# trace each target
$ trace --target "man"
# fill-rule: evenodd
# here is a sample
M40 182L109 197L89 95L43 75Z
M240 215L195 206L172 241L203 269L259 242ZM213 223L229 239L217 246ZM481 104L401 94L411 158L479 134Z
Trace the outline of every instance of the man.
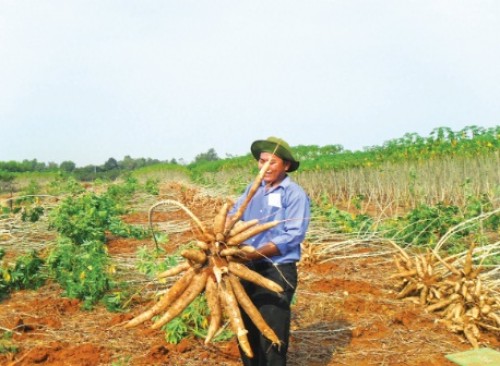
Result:
M300 259L301 251L300 245L304 238L308 227L310 215L310 205L309 198L301 187L287 175L299 168L299 162L295 160L288 144L280 138L270 137L266 140L259 140L252 143L251 151L258 163L260 169L268 160L272 161L265 174L261 185L250 202L242 217L244 221L259 219L261 223L276 220L282 221L277 226L253 237L243 244L253 246L257 251L247 256L247 266L253 270L281 285L285 291L280 295L247 281L242 281L247 293L266 321L282 342L279 346L273 346L259 331L242 310L250 345L254 354L254 358L248 358L240 348L242 360L245 366L277 366L286 365L291 315L290 305L297 285L297 263ZM236 211L247 195L251 186L250 184L236 203L232 213Z

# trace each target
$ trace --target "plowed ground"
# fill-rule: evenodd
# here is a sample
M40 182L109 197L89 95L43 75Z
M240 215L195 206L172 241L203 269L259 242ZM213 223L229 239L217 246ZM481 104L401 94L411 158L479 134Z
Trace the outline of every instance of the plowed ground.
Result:
M296 302L293 306L292 334L289 355L289 365L338 366L342 365L365 366L369 365L454 366L444 355L472 348L460 335L452 333L436 322L434 314L426 314L422 306L396 299L397 282L388 279L395 269L388 255L378 255L377 250L359 246L352 250L348 256L323 259L323 263L308 261L300 264L300 276ZM130 299L130 305L123 313L110 313L101 305L90 311L81 310L79 301L61 297L61 290L57 284L50 283L36 291L18 291L0 303L0 328L14 330L12 342L20 349L14 354L0 354L0 365L85 366L110 365L116 366L133 365L241 365L235 340L205 346L202 339L190 337L175 345L165 343L162 331L150 330L150 322L131 329L122 329L121 324L151 306L153 293L166 287L140 277L132 266L138 247L154 245L151 240L137 240L108 237L109 254L121 263L121 276L142 280L143 294ZM168 186L163 193L182 201L203 219L210 220L220 201L194 198L194 194ZM171 222L187 222L187 216L179 211L155 213L154 220L159 225ZM147 206L151 201L137 205L134 213L123 217L129 223L147 225ZM171 230L166 248L172 250L190 239L190 231ZM483 345L500 350L500 341L487 333L481 340Z

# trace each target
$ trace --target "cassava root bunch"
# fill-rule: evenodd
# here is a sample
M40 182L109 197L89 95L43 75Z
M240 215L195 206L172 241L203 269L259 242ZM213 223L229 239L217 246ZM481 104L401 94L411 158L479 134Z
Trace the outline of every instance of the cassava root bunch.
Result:
M242 222L241 218L246 208L262 181L265 172L269 166L268 161L261 169L254 181L245 200L234 216L229 217L229 202L224 203L214 218L212 227L208 228L183 204L174 200L161 201L152 206L149 211L150 225L153 211L158 206L167 204L176 205L189 215L193 222L197 249L185 249L181 254L186 260L157 276L161 278L179 275L181 276L152 307L124 325L128 328L141 324L159 314L164 313L153 323L152 328L158 329L176 317L201 293L205 294L210 312L210 320L205 343L210 342L222 325L223 315L227 316L241 348L250 357L254 356L248 341L247 334L241 315L240 308L244 310L263 335L276 345L281 343L275 333L267 324L244 290L240 279L250 281L277 293L284 292L282 287L239 263L253 247L239 246L246 240L257 234L276 226L280 221L273 221L261 224L256 220Z
M500 335L500 297L484 283L480 275L482 268L481 263L474 268L473 261L474 244L472 244L467 252L461 268L459 260L455 257L442 259L434 252L429 250L425 253L411 257L402 250L394 258L399 273L390 277L402 280L397 298L408 298L426 307L426 311L436 313L441 317L437 321L446 325L451 331L462 334L474 348L478 348L482 330L488 330Z

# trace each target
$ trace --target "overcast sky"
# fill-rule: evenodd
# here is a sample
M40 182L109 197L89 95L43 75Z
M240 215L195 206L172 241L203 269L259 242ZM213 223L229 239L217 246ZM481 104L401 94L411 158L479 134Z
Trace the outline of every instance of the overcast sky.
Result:
M220 157L247 154L252 141L274 135L284 138L293 146L339 144L351 150L378 145L411 131L427 137L434 128L445 126L457 131L467 126L493 127L500 124L500 0L288 0L284 1L264 0L96 0L0 0L0 161L35 159L42 162L74 161L77 165L102 164L110 157L121 160L124 156L191 161L197 155L213 147Z

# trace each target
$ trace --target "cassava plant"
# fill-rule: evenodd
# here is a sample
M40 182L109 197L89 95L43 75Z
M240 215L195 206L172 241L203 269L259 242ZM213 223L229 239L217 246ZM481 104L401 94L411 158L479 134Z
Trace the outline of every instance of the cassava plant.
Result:
M76 245L67 238L60 238L55 247L51 252L47 260L50 273L63 288L65 296L82 300L84 309L91 309L113 286L112 276L113 268L103 243L97 240L85 242L80 245Z
M3 263L2 259L5 252L0 249L0 300L8 296L9 293L16 290L29 289L37 289L45 283L46 279L46 272L44 269L44 261L36 251L32 251L22 256L17 257L15 263L8 265L10 264Z
M204 293L210 312L210 319L205 343L209 343L221 327L224 314L228 317L233 331L236 335L241 348L249 357L253 357L253 352L249 344L240 309L246 312L260 331L275 345L279 345L280 341L274 332L265 321L246 293L239 279L248 280L277 293L284 291L279 285L244 266L240 262L248 246L238 247L247 239L277 225L280 221L273 221L260 225L257 219L242 223L241 218L246 208L262 181L263 176L269 165L267 161L256 177L246 199L234 216L228 216L230 204L226 201L214 218L212 227L208 228L185 206L178 201L170 200L161 201L152 206L149 211L150 224L155 207L162 205L176 205L189 215L194 224L197 248L182 250L181 255L185 261L157 276L163 278L181 274L181 276L154 305L125 324L126 328L134 327L162 313L153 323L152 328L157 329L174 320L191 303L201 294Z
M107 231L120 236L127 237L142 238L146 236L146 231L141 228L132 226L124 223L118 216L125 212L117 203L114 197L119 197L118 193L119 189L115 187L112 194L108 194L98 195L94 193L85 193L76 197L70 196L63 200L50 214L50 226L56 230L61 235L70 239L76 244L80 245L87 241L96 241L105 242Z

